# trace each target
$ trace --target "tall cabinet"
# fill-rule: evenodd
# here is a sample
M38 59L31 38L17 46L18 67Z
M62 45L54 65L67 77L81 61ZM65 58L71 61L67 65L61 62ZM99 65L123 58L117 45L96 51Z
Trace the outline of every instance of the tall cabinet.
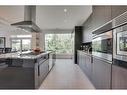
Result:
M82 43L82 39L83 27L81 26L75 26L74 33L74 61L76 65L77 63L77 50L80 50L81 48Z
M126 88L127 86L127 81L126 83L127 77L126 78L127 69L119 67L119 66L112 65L111 63L106 61L107 60L102 60L99 58L95 58L97 57L93 56L93 62L91 66L92 66L92 70L91 68L92 73L90 77L92 77L92 83L94 84L95 88L100 89L115 89ZM111 5L109 6L93 6L93 11L91 15L89 17L85 22L83 25L84 29L83 30L83 43L90 42L92 41L92 32L96 30L98 30L97 33L99 32L100 27L107 24L111 22L110 21L116 17L127 11L127 6L120 6L116 5L111 6ZM85 64L88 58L85 59L85 55L79 54L80 58L78 56L79 60L79 64L81 68L85 73L86 75L87 73L87 71L85 71L86 66ZM109 29L108 27L107 29Z
M127 6L124 6L118 5L116 6L111 6L111 11L112 19L127 11Z

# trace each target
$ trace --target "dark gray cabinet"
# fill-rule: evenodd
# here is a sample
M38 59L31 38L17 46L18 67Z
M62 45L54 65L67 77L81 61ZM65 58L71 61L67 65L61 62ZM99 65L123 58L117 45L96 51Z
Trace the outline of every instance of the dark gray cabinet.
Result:
M41 62L42 61L39 62L38 69L39 82L40 86L41 84L47 75L49 71L49 60L47 58L46 60Z
M79 66L82 70L87 76L92 83L94 84L95 88L100 89L110 89L111 87L111 63L107 62L108 61L102 60L103 59L97 57L93 57L90 55L89 55L82 51L78 51L78 62Z
M84 25L83 40L84 44L86 42L91 42L92 40L92 32L103 25L104 24L110 21L111 19L111 6L93 6L93 11L89 18L87 19L83 25Z
M87 55L86 53L85 58L85 64L86 70L86 74L91 81L92 79L92 65L93 67L92 63L93 65L92 60L92 55Z
M111 64L106 61L101 59L102 58L93 57L93 70L92 81L95 87L95 88L100 89L110 89L111 87Z
M74 35L74 60L77 65L77 50L80 50L82 43L82 39L83 27L81 26L75 26Z
M118 16L126 11L127 11L127 6L117 5L118 6L113 6L111 7L112 15L112 19Z
M111 6L93 6L93 11L92 22L93 30L100 27L101 26L111 20Z
M49 58L49 71L52 69L55 64L56 58L55 59L56 55L55 57L55 52L51 52L53 53L50 53Z
M118 7L118 5L114 6L106 6L102 5L104 6L93 6L92 9L93 7L93 11L92 13L89 17L84 23L83 26L84 26L83 35L83 40L84 44L86 42L91 42L92 40L92 32L100 27L110 21L114 18L118 16L126 11L127 11L127 6L123 6L119 5Z
M84 44L86 42L91 42L92 40L92 32L93 28L92 17L94 15L91 14L88 19L87 19L83 25L84 26L83 33L83 40Z
M91 81L92 75L92 64L91 60L92 56L82 51L78 51L78 62L79 66L82 70L87 76Z
M34 70L31 68L25 68L17 67L19 68L15 67L8 67L0 71L0 89L33 89L34 87Z
M80 68L83 70L84 65L83 67L84 64L82 63L84 62L83 59L83 55L81 51L77 51L77 62Z
M84 73L86 71L85 62L85 57L83 52L82 51L78 51L78 62L79 66L83 71Z
M114 65L112 65L112 89L127 89L127 70L124 68Z
M34 59L30 58L32 59L22 58L11 58L3 59L6 61L2 61L2 63L0 65L0 89L35 89L39 88L45 78L49 72L49 59L51 59L52 59L53 65L55 61L54 59L55 54L53 54L51 58L49 58L50 53L40 56L38 56L38 57Z

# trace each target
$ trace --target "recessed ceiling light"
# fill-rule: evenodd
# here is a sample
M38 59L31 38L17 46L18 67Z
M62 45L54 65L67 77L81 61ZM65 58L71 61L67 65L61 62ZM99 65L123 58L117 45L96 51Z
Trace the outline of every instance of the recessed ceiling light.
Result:
M67 12L67 9L64 9L64 12Z

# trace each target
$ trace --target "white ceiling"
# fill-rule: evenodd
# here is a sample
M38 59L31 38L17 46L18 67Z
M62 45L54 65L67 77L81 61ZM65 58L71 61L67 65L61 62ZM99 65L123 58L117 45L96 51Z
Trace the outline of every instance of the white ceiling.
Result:
M0 6L0 20L3 20L11 24L12 23L13 23L24 20L24 6Z
M39 27L43 30L51 29L55 30L53 29L72 29L75 27L73 26L80 25L89 17L89 16L92 12L92 6L37 6L36 9L37 9L36 12L36 22ZM67 12L64 12L64 9L67 9Z
M68 30L66 29L71 30L75 27L73 26L80 25L88 18L88 17L92 12L92 6L91 6L85 5L87 6L37 6L36 9L36 24L43 30L55 30L53 29ZM24 20L24 6L0 6L0 27L3 24L7 25L13 23ZM64 9L67 9L67 12L64 12ZM4 29L6 29L5 26Z

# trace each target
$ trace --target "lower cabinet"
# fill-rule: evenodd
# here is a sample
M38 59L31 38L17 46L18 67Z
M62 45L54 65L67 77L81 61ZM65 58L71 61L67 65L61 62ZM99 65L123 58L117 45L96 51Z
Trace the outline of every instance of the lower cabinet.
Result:
M85 55L85 64L86 70L86 74L91 81L92 79L92 70L93 64L92 59L92 55Z
M56 58L55 52L53 52L49 54L49 71L52 69L55 64L56 59L55 56Z
M123 64L122 61L114 61L115 64L113 64L110 62L101 58L89 55L82 51L78 51L78 57L77 55L78 63L79 66L85 74L93 84L94 85L96 89L127 89L127 69L122 67L120 67L121 64ZM118 63L119 63L119 65L118 67ZM117 65L114 65L116 64L117 64ZM126 63L125 64L126 66Z
M111 87L111 63L108 62L104 60L99 58L93 57L93 68L92 83L94 84L95 88L100 89L110 89Z
M0 89L34 89L34 70L31 68L14 67L7 67L1 70L1 67L0 70Z
M114 65L112 65L112 89L127 89L127 69Z
M85 74L93 84L94 85L96 89L110 89L111 87L111 65L113 65L109 62L105 60L103 60L97 57L95 57L89 54L86 54L86 53L82 51L78 51L78 62L79 66Z
M82 70L87 76L89 79L90 81L92 78L92 61L91 63L92 59L91 61L92 57L92 56L88 54L86 54L86 53L82 51L78 51L78 62L79 66Z
M41 84L47 75L49 71L49 60L47 59L48 60L43 61L45 62L39 63L38 68L38 73L39 78L39 82L40 86Z

